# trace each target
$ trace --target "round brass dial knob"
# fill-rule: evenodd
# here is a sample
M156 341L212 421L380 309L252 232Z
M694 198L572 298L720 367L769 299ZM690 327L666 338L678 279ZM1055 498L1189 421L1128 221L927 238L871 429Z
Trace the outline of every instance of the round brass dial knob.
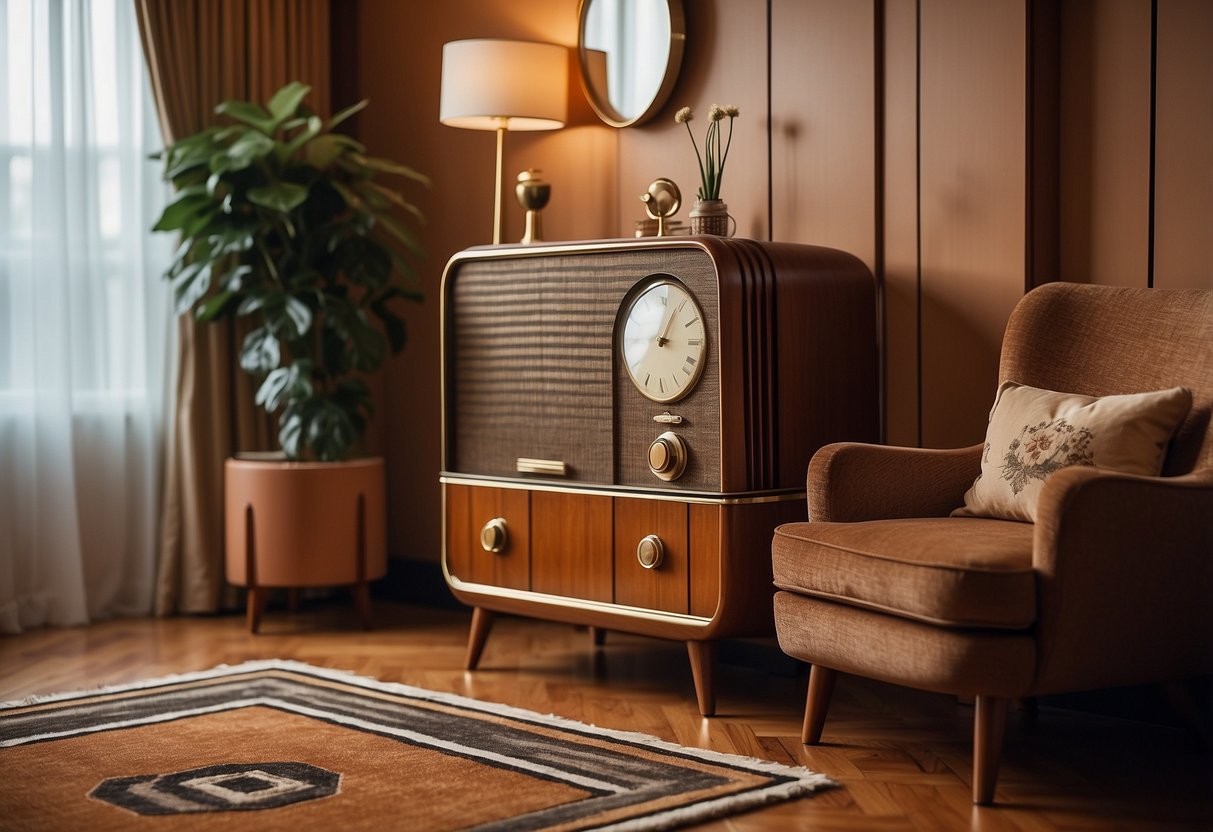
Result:
M685 470L688 459L688 450L685 442L678 434L668 431L656 438L648 449L648 465L653 474L662 479L668 481L674 480L681 476Z
M500 517L492 519L485 523L480 532L480 542L483 549L488 552L499 553L503 552L508 544L508 530L506 520Z
M663 561L665 552L663 543L657 535L651 534L641 539L637 547L636 554L640 565L647 569L657 569Z

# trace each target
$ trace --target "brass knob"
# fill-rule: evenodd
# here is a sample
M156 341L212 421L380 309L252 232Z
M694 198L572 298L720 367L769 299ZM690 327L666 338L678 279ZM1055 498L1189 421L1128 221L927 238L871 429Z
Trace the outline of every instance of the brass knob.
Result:
M650 446L648 452L648 464L652 473L663 480L670 481L674 480L681 476L685 470L688 459L688 452L687 445L681 437L671 431L667 431L659 436Z
M651 533L640 540L636 551L637 559L642 567L649 569L657 569L663 561L665 552L663 543L657 535Z
M483 549L488 552L499 553L503 552L508 544L508 533L507 524L504 518L498 517L492 519L485 523L480 532L480 542Z

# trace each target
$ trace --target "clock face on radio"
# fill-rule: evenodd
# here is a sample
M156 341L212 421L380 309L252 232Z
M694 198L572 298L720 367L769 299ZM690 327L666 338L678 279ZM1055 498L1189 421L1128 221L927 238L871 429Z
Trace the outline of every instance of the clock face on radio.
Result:
M633 296L624 309L620 349L626 371L640 392L652 400L665 403L679 400L693 389L703 370L706 351L706 329L701 309L689 291L681 284L669 278L661 277L654 280Z

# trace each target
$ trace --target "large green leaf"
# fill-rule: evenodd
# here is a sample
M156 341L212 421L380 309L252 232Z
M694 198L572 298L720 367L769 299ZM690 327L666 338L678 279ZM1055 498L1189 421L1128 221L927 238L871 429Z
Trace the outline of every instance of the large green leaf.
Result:
M297 82L290 82L277 91L270 99L266 107L279 125L295 114L303 100L311 91L310 86Z
M264 133L268 134L272 133L277 120L262 107L252 102L236 101L230 101L222 102L216 109L217 113L227 115Z
M293 380L292 367L279 367L270 371L255 394L255 403L272 412L280 407L290 388Z
M369 394L364 394L359 388L347 384L339 386L333 396L314 395L289 401L279 420L279 438L289 459L299 459L308 455L320 461L336 461L348 458L354 445L366 426L365 414L369 405Z
M248 373L258 375L267 373L279 367L281 359L281 348L278 338L266 327L258 327L247 334L244 338L240 360L241 366Z
M419 242L413 233L394 218L386 214L380 214L377 219L378 223L416 256L423 256L423 251Z
M331 132L336 127L365 108L368 104L370 100L364 99L344 109L332 117L325 127L326 131Z
M212 207L213 202L207 194L187 193L166 207L158 221L153 227L152 231L173 231L181 229L195 218Z
M227 150L229 161L225 170L243 170L275 150L278 145L272 138L254 130L246 130L244 134L234 142Z
M309 117L304 128L287 143L279 145L276 154L279 164L286 163L300 148L319 135L324 123L316 116Z
M214 320L230 312L235 305L236 297L235 293L228 291L219 291L197 306L195 313L197 320L206 322Z
M427 186L431 185L431 180L411 167L379 158L358 156L354 159L370 170L402 176L413 180Z
M292 323L295 337L302 338L308 333L312 326L313 316L312 310L303 302L293 297L287 296L284 309L286 318Z
M425 220L423 213L414 205L405 200L399 192L373 181L368 180L357 186L357 192L365 197L369 191L376 193L386 201L401 208L409 213L420 223L424 224Z
M177 277L173 282L176 314L180 315L191 309L198 300L205 296L210 287L212 269L209 261L196 269L188 270Z
M223 290L235 293L242 293L245 288L245 278L252 274L253 270L251 266L246 264L240 264L229 271L224 275L222 286Z
M314 403L308 424L305 429L305 440L320 461L337 461L347 457L351 448L361 431L355 423L351 413L332 400L323 399Z
M279 181L270 184L252 188L248 192L248 198L250 202L287 215L305 201L309 191L306 186L290 182Z
M315 138L307 144L304 150L304 157L308 164L322 170L328 169L336 159L348 153L362 152L363 148L356 140L342 134L326 133Z
M211 240L215 256L223 256L228 254L248 252L255 246L255 237L250 231L244 228L224 228L219 230L213 235Z
M255 395L255 403L262 406L269 412L277 411L288 399L304 399L313 395L313 386L310 380L311 368L310 362L300 359L285 367L279 367L269 372Z

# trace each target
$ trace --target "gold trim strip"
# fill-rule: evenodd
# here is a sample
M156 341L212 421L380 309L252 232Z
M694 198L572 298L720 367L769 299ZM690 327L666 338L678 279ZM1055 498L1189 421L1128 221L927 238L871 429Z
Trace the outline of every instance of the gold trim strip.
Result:
M548 482L479 476L468 476L443 472L439 478L440 483L456 485L491 487L508 489L603 496L609 496L714 505L738 505L796 501L806 499L806 491L802 489L772 492L718 496L699 493L684 493L662 490L625 487L578 486L566 484L553 484Z
M483 595L523 601L533 604L597 612L618 616L664 623L675 623L688 626L706 628L712 623L712 619L698 616L633 607L612 603L545 594L528 590L520 590L466 582L450 574L444 557L441 568L448 584L454 588Z

